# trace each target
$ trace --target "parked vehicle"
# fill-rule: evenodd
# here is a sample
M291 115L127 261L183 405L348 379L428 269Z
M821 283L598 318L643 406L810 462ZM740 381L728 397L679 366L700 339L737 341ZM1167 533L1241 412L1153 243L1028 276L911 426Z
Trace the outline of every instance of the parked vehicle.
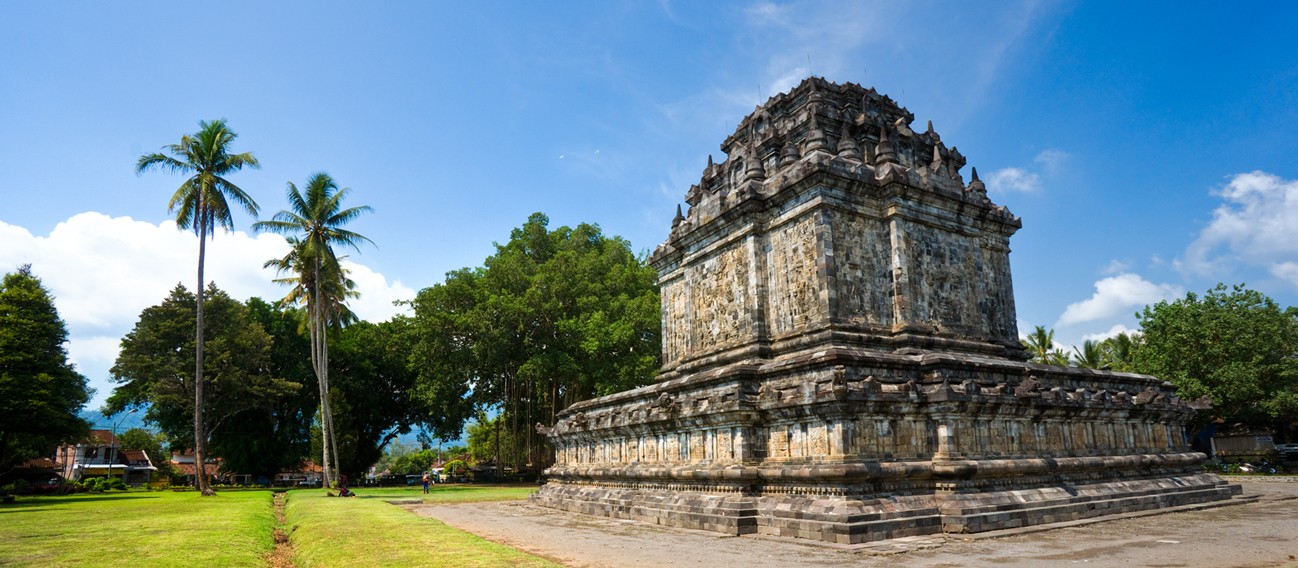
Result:
M1292 443L1286 444L1278 444L1274 446L1281 459L1287 461L1298 461L1298 444Z

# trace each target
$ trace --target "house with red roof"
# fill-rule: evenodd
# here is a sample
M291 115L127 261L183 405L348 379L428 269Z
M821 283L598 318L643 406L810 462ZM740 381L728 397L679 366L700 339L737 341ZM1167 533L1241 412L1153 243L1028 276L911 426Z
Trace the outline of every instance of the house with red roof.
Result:
M141 485L147 483L152 473L157 470L150 458L144 450L122 448L114 434L110 430L98 429L91 431L87 439L77 444L60 446L56 451L53 461L60 475L68 480L79 481L88 477L115 477L120 478L129 485Z

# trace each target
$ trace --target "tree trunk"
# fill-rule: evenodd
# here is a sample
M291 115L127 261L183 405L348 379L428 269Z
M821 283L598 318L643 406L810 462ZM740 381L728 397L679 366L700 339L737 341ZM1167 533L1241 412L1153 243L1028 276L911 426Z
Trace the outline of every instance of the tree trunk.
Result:
M320 322L318 295L318 280L314 286L316 294L308 308L309 326L313 370L317 378L320 401L320 420L322 451L322 483L324 488L329 488L332 484L334 476L331 468L332 464L329 440L328 395L326 380L321 371L322 354L320 348ZM318 279L318 265L315 274Z
M209 496L215 494L207 478L205 464L206 453L205 448L206 430L204 424L204 397L203 392L204 372L204 278L205 244L207 236L207 218L203 196L200 194L196 213L198 217L200 237L197 274L198 280L196 299L196 363L194 381L195 405L194 404L195 466L196 487L202 495Z
M329 442L333 459L333 469L336 477L341 477L340 456L337 445L337 436L332 414L332 406L326 399L326 420L328 424ZM326 395L329 391L329 362L327 336L327 324L322 323L320 332L322 361L321 368Z

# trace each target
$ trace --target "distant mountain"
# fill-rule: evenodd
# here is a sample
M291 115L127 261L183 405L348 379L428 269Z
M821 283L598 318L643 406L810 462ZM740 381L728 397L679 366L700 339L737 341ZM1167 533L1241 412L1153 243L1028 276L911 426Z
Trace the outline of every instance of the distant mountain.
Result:
M124 432L132 428L141 428L156 432L158 428L150 424L146 424L143 418L145 412L141 411L132 414L124 412L106 417L97 410L84 409L78 415L92 424L92 429L112 430L115 424L117 433ZM418 446L417 433L413 432L398 436L398 440L403 443ZM458 440L443 442L447 445L467 445L467 434Z
M97 410L85 409L78 413L80 417L91 423L92 429L99 429L112 430L116 425L116 431L120 433L133 428L143 428L149 430L156 429L145 424L142 411L133 413L124 412L106 417Z

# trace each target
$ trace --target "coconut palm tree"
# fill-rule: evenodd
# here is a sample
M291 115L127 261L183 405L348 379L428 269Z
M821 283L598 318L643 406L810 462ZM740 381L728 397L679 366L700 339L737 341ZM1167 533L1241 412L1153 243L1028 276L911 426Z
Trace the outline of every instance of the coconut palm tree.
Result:
M1025 338L1020 341L1024 347L1032 356L1032 361L1039 363L1048 364L1052 362L1052 350L1054 350L1054 341L1053 343L1054 330L1047 331L1043 326L1036 326L1034 330Z
M1106 363L1114 369L1121 371L1132 371L1133 353L1137 345L1138 339L1138 333L1120 333L1103 341L1100 347Z
M355 285L346 275L334 250L335 245L349 246L357 250L362 242L374 243L366 237L341 227L365 212L373 211L367 206L343 208L342 201L351 191L347 188L340 188L330 176L322 172L311 175L302 192L290 181L287 185L288 209L276 213L272 220L256 223L253 229L285 234L292 248L284 258L271 260L265 264L295 275L279 281L295 285L283 301L287 303L306 303L313 369L317 377L321 400L321 424L325 483L335 480L338 454L329 400L327 331L329 327L343 325L356 319L345 304L347 298L356 296Z
M320 287L315 286L317 275L312 265L302 263L304 245L296 236L286 237L291 249L284 258L267 260L263 267L274 268L281 274L286 273L291 275L275 279L276 283L293 286L281 301L283 305L302 305L306 307L305 316L299 323L298 333L307 333L311 338L311 354L313 371L317 373L321 398L327 401L328 394L327 375L328 367L327 344L322 343L329 328L336 328L356 322L357 318L345 303L345 299L359 297L354 282L346 276L348 271L339 264L336 258L322 264L322 269L319 275ZM332 409L322 405L320 418L324 457L322 464L327 482L332 479L331 468L336 473L338 456L332 418ZM323 333L315 326L318 321L323 321ZM311 299L319 295L319 305ZM318 311L320 318L313 317Z
M1107 363L1104 359L1100 342L1090 339L1086 339L1083 343L1080 349L1074 345L1072 360L1075 366L1083 368L1096 369L1107 367Z
M154 168L189 176L175 192L168 203L168 212L175 211L177 228L192 229L199 238L198 266L197 271L195 372L193 386L195 399L194 414L195 455L197 487L205 495L213 495L204 467L206 431L203 412L204 326L204 272L206 239L214 235L216 226L233 230L230 202L234 202L255 218L259 207L248 194L228 180L227 176L244 168L259 168L260 164L251 153L232 153L231 146L237 135L228 128L225 119L211 121L200 121L198 133L182 136L180 143L163 146L164 153L145 154L138 159L136 166L137 175Z

